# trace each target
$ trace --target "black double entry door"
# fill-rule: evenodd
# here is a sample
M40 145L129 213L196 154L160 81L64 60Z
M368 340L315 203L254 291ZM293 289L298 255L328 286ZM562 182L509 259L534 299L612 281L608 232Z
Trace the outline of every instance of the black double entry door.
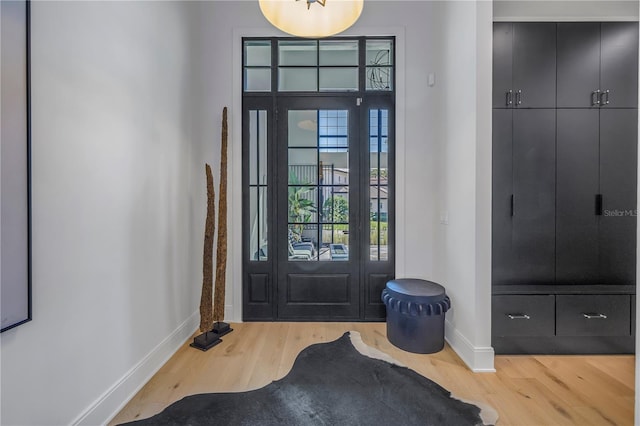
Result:
M342 97L311 97L279 99L275 108L254 109L244 107L244 163L249 170L245 170L244 201L250 208L244 215L243 319L248 320L375 320L384 318L384 307L380 300L380 294L387 280L393 277L394 267L391 244L393 234L390 189L392 185L389 151L390 109L387 105L365 105L360 98L346 96Z

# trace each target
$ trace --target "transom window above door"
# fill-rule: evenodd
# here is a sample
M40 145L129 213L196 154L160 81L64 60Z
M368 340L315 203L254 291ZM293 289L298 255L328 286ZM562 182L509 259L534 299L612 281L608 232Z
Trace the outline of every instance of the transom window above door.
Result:
M381 38L363 39L343 39L319 40L282 39L278 40L266 39L245 40L243 57L244 79L243 92L354 92L363 90L371 92L378 91L388 92L393 90L393 40Z

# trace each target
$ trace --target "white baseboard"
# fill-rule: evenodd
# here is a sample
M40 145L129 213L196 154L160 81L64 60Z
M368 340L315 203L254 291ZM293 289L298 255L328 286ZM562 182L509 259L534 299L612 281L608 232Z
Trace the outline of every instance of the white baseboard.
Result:
M452 325L449 321L445 320L445 339L450 346L473 372L495 372L494 363L494 351L492 347L476 347L457 329Z
M115 416L169 359L199 327L199 311L196 311L175 330L112 386L106 391L72 422L72 425L100 425L108 423Z

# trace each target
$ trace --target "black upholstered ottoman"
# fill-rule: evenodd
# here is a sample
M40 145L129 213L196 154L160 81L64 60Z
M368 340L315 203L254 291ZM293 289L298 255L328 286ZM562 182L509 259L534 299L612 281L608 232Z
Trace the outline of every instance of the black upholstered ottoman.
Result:
M433 353L442 350L444 346L444 327L445 313L450 307L450 298L446 295L444 287L436 283L420 279L395 279L388 282L382 293L382 299L387 309L387 336L390 342L399 348L414 353Z

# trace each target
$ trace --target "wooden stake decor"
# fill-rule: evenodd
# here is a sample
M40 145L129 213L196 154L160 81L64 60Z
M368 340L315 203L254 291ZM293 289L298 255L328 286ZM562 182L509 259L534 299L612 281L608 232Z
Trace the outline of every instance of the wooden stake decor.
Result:
M209 164L205 164L207 192L207 212L205 228L203 259L203 279L200 312L201 319L200 324L200 330L203 332L211 330L214 321L213 318L213 244L215 232L215 193L211 168Z
M190 346L205 351L221 342L218 335L212 331L213 317L213 302L212 298L213 294L213 245L215 230L215 196L212 172L209 164L205 164L207 195L207 210L205 228L203 258L203 278L200 309L200 330L204 333L194 338L195 339Z
M223 108L220 171L219 203L218 218L219 228L218 229L216 263L216 275L214 295L214 306L213 317L215 322L212 331L219 336L226 334L232 331L228 323L223 322L224 318L226 278L227 248L227 156L228 138L227 107Z

